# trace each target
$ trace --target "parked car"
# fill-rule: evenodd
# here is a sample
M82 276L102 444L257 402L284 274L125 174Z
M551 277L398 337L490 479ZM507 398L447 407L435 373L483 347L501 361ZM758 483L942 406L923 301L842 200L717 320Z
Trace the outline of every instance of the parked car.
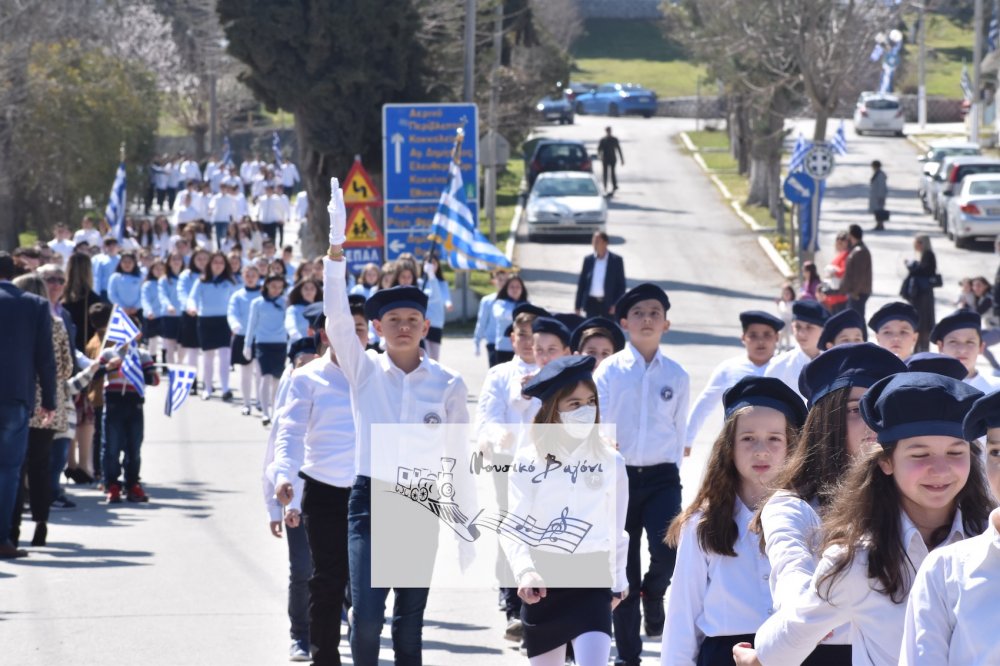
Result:
M897 96L893 95L867 92L862 92L856 105L853 119L855 131L859 136L866 132L891 132L898 136L903 136L903 129L905 120L904 113Z
M566 94L555 96L548 96L540 100L535 107L545 121L556 121L560 124L573 124L574 118L573 104L568 98Z
M931 212L929 197L933 177L943 159L950 156L981 156L981 149L977 144L968 142L964 140L945 140L931 143L927 152L919 157L918 161L922 164L922 171L918 186L918 197L921 201L925 212Z
M944 158L931 184L934 198L931 204L932 213L942 229L946 226L948 200L958 188L959 183L967 176L978 173L1000 173L1000 160L991 157L975 156L950 156Z
M545 172L539 175L526 203L525 212L528 239L533 240L542 235L576 235L589 237L596 231L605 231L607 216L607 204L594 174L570 171Z
M947 218L945 230L948 238L954 241L956 247L962 248L977 237L995 238L1000 232L1000 173L980 173L965 177L949 200L947 208Z
M648 118L656 114L657 104L656 93L636 84L605 83L588 92L576 95L575 100L575 111L579 114L604 114L612 116L627 115L641 115Z
M572 101L574 101L577 95L591 91L597 88L599 84L588 82L575 82L571 81L564 91L567 97Z
M549 140L543 139L536 143L528 164L527 175L529 189L533 187L536 180L541 173L553 171L573 171L592 172L592 160L583 143L579 141L567 140Z

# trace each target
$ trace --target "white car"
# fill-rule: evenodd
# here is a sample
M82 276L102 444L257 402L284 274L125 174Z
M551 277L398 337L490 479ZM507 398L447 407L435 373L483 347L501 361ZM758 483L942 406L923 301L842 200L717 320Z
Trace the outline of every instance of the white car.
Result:
M981 156L981 149L977 144L962 140L952 140L933 141L929 146L929 150L917 159L922 165L922 172L918 187L918 197L921 201L925 212L932 212L930 197L932 189L931 182L942 160L949 156Z
M899 136L903 136L905 116L898 97L894 95L866 92L861 94L856 105L853 119L855 132L860 136L865 132L889 132Z
M1000 232L1000 173L982 173L966 176L956 189L956 193L948 199L947 210L946 235L960 248L965 246L977 237L994 239Z
M525 210L528 241L544 235L585 235L589 237L596 231L605 231L607 216L607 203L594 176L590 173L570 171L552 171L539 174L528 198Z

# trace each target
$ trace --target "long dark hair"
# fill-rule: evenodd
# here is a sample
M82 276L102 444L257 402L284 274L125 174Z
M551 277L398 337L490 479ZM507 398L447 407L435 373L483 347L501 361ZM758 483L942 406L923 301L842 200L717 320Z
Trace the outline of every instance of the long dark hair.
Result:
M81 252L75 252L68 257L66 274L67 282L62 299L64 303L71 303L85 300L93 291L93 281L92 264L90 256Z
M310 278L296 283L289 292L287 300L288 305L306 304L305 297L301 294L306 283L310 283L314 285L316 289L316 295L313 302L323 302L323 293L321 284L316 280Z
M684 525L700 511L702 515L698 523L697 532L699 546L706 553L712 552L724 556L736 557L735 545L739 535L739 528L733 517L733 511L742 481L735 462L735 450L738 420L740 416L748 412L750 408L741 408L727 419L710 453L703 480L697 495L688 507L672 521L664 539L666 545L677 548ZM785 433L788 450L792 449L799 435L797 431L786 419Z
M512 275L498 292L497 296L497 300L503 300L514 301L508 293L509 286L515 279L522 285L522 296L515 302L519 303L528 301L528 290L523 280L518 275Z
M206 268L201 277L201 282L220 282L225 281L234 282L231 267L228 259L225 254L220 251L211 254L207 263ZM222 258L224 264L224 268L221 274L217 276L213 275L211 265L215 258Z
M824 518L823 550L831 546L839 546L843 548L833 567L818 580L817 587L822 598L830 599L832 586L851 566L859 548L868 548L867 576L879 584L878 590L897 604L906 601L915 568L908 558L902 538L901 494L893 477L884 473L879 463L891 459L893 446L879 447L857 458L839 488ZM981 450L976 442L970 444L970 472L967 482L955 498L956 509L961 510L963 527L966 535L978 534L985 530L994 502L985 477ZM951 524L942 527L932 535L932 541L936 546L948 538Z
M133 252L127 251L120 254L119 262L115 270L116 273L121 273L131 275L138 277L141 275L140 267L137 255ZM122 267L122 262L126 259L131 259L133 266L132 271L125 271Z

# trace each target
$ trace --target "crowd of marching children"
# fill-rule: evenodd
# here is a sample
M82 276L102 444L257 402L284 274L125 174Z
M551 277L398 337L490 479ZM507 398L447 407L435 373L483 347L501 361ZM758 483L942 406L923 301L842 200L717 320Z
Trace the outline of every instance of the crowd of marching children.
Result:
M94 398L104 398L103 474L111 502L117 485L133 502L145 499L125 422L141 421L141 397L131 398L119 356L101 349L108 320L119 312L145 321L147 344L161 337L165 354L199 367L199 393L230 401L229 364L240 365L244 413L252 413L254 391L270 430L263 485L273 535L287 534L290 561L289 610L292 659L339 664L340 623L345 597L350 599L350 650L356 664L377 664L388 589L372 587L371 503L379 481L372 478L373 424L474 423L479 449L496 464L547 459L539 443L510 438L506 424L561 424L560 455L585 450L614 462L618 510L609 515L582 496L568 498L574 515L605 516L611 538L579 556L617 555L609 580L589 588L548 587L544 573L553 561L541 552L505 543L502 565L516 585L500 590L506 637L521 642L532 665L563 665L570 647L576 664L607 665L614 641L618 664L639 664L645 636L662 638L662 664L1000 664L1000 648L986 627L999 577L1000 393L976 368L983 347L981 314L970 307L941 318L926 335L940 353L916 353L920 314L907 302L888 303L866 320L853 308L831 314L818 301L805 299L787 305L795 347L776 354L785 320L766 311L748 310L738 317L744 352L720 365L690 406L690 376L660 347L664 333L669 350L670 298L655 284L637 284L614 304L614 319L553 314L530 302L523 279L495 271L496 294L483 299L474 340L477 351L485 341L491 366L471 416L463 378L435 361L448 300L438 263L402 258L387 270L368 265L352 287L344 254L346 211L338 184L332 183L330 249L323 259L293 268L275 258L241 260L203 248L168 255L159 272L107 242L92 271L89 253L73 251L66 268L29 266L21 285L49 299L55 316L72 323L83 299L84 327L62 337L84 341L82 352L107 376L89 402L93 424ZM395 588L391 638L397 664L420 664L427 588ZM717 433L700 488L690 506L682 507L679 469L701 429ZM548 491L513 480L496 488L515 507L529 505ZM82 382L68 353L58 369L69 390ZM66 473L90 472L79 444ZM617 424L613 445L591 427L598 422ZM68 396L79 430L89 412ZM649 544L649 568L643 572L639 550L644 532ZM124 486L119 486L118 442L126 453ZM708 422L717 406L723 407L723 424ZM147 355L145 381L156 379ZM113 412L133 409L121 422Z

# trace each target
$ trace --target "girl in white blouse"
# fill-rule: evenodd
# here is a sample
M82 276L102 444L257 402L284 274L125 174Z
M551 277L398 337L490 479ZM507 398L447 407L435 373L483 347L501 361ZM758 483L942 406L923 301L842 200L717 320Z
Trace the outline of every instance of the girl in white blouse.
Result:
M691 505L672 522L664 541L678 551L666 608L666 622L660 665L711 666L732 664L732 647L738 643L753 640L753 635L770 614L772 606L768 582L770 567L755 536L748 531L753 512L780 471L789 448L793 448L806 414L804 403L794 391L778 378L750 376L739 381L723 395L726 421L712 449L700 490Z
M756 652L746 643L733 648L736 664L786 665L800 663L832 628L850 621L853 666L896 666L899 662L907 598L916 569L935 548L983 531L992 504L978 447L965 440L961 422L981 392L951 377L919 372L904 372L876 382L863 396L860 405L865 423L876 432L880 446L858 456L824 519L823 555L808 590L792 605L785 606L760 627L756 636Z
M1000 642L996 637L997 590L1000 585L1000 510L994 510L984 534L932 552L918 570L907 605L900 663L906 666L986 666L1000 663ZM1000 498L1000 390L978 399L964 422L965 438L971 441L986 436L986 473L995 498Z

